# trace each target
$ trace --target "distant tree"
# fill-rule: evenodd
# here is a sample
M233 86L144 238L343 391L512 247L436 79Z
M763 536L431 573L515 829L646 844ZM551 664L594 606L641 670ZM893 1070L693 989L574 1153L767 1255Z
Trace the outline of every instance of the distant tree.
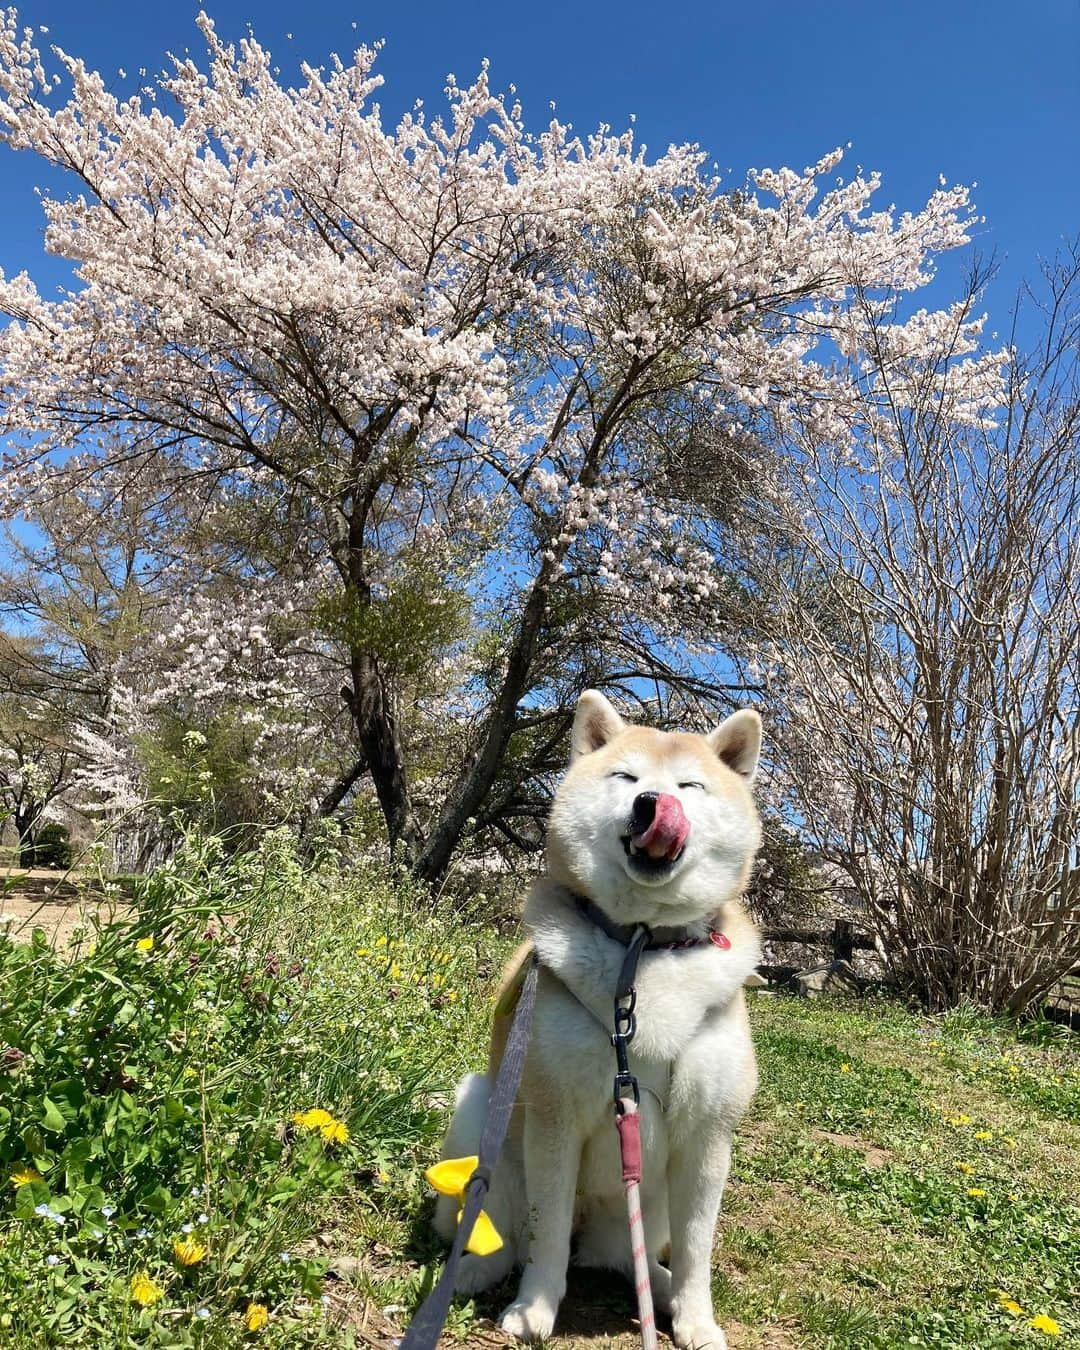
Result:
M91 486L38 497L30 531L8 532L0 575L0 630L24 659L6 667L13 699L24 712L31 702L51 708L50 738L63 749L64 775L52 795L69 792L85 811L138 812L141 805L164 820L174 810L195 809L203 822L225 827L287 818L302 821L338 784L349 739L334 726L346 713L337 692L341 667L325 652L312 661L311 618L294 612L302 587L269 583L256 572L253 549L245 540L245 574L237 578L227 565L237 541L219 527L210 541L200 503L176 503L166 522L157 520L137 491L103 502ZM200 742L197 802L191 753L185 739L190 734Z
M78 719L71 690L36 639L10 637L0 632L0 820L10 820L17 836L20 861L32 863L40 832L48 823L48 811L70 787L81 759L70 738L71 727Z
M839 151L804 171L759 171L742 192L723 191L696 147L674 147L650 164L629 133L577 137L554 119L538 136L526 132L519 107L491 93L485 71L466 89L450 80L445 120L415 109L388 132L370 98L379 84L369 48L325 70L304 66L297 88L279 85L270 54L252 38L229 47L201 15L210 69L184 57L142 92L122 100L78 60L53 49L72 94L58 102L53 76L10 10L0 32L0 136L75 175L78 195L45 199L47 249L77 264L75 286L57 301L44 300L26 274L0 282L0 310L12 318L0 341L7 510L30 510L43 492L89 492L102 501L137 493L165 526L177 503L200 499L208 523L245 522L255 557L268 539L280 545L269 565L275 587L300 577L312 590L313 637L344 654L344 696L391 844L422 878L441 877L464 834L483 819L515 832L516 783L542 772L575 670L606 687L715 701L722 693L692 670L683 632L721 627L732 515L768 478L769 457L758 436L768 412L801 419L823 439L840 435L860 377L833 364L832 347L852 330L864 291L913 291L928 280L933 255L964 243L970 214L964 189L941 189L914 215L872 209L877 177L835 182ZM417 678L417 663L458 673L453 684ZM436 774L429 770L438 725L450 730ZM242 550L228 562L237 583L253 572Z
M903 322L864 295L837 332L857 393L843 437L826 437L799 417L777 421L790 469L769 528L759 538L754 580L760 641L752 671L766 686L791 806L825 858L848 874L867 904L887 963L932 1008L950 1007L963 999L1022 1013L1080 959L1080 305L1080 252L1048 269L1042 342L1026 361L981 349L977 277L968 299L946 315L920 312Z

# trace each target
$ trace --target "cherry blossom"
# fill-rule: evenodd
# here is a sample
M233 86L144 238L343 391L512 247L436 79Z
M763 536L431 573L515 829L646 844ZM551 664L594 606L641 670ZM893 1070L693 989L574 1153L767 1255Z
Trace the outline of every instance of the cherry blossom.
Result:
M303 64L292 87L278 81L270 52L253 37L227 45L204 13L198 19L207 61L176 57L156 80L127 95L57 46L42 54L11 9L0 27L0 138L70 172L71 193L43 196L46 249L75 265L70 288L46 300L26 274L0 278L3 473L0 508L23 514L49 494L153 496L157 521L197 501L210 521L245 511L288 545L254 569L273 587L295 580L333 594L357 623L337 650L358 740L394 845L427 877L438 877L491 794L512 737L558 694L542 658L553 643L575 644L566 615L587 610L635 651L666 653L639 671L661 683L690 660L681 644L692 616L724 626L725 546L738 507L719 486L744 474L771 490L770 427L801 426L824 443L847 443L863 388L864 303L924 287L939 253L965 244L974 216L964 187L938 187L917 211L879 207L877 174L838 178L844 152L833 150L808 167L755 170L744 184L722 184L700 148L683 144L652 158L630 130L579 136L556 119L532 132L517 101L491 91L486 67L466 86L449 79L443 116L416 107L388 128L379 109L373 47L320 67ZM449 637L432 659L457 665L463 750L437 801L418 809L407 732L411 693L393 654L362 639L416 549L440 550L452 583L437 604L466 594L484 644ZM165 645L198 663L208 698L253 689L302 722L303 659L259 642L258 601L234 630L211 618L221 579L193 572L192 605L177 613ZM896 366L931 349L948 319L920 313L888 335ZM992 395L996 367L972 350L965 394L974 417ZM145 696L161 701L186 678L180 661ZM230 557L234 584L250 565Z

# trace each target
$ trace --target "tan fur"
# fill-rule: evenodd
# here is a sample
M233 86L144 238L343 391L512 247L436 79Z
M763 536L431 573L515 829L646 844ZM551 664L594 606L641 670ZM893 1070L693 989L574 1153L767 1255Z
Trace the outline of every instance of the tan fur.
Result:
M488 1061L490 1076L493 1082L500 1066L520 992L535 950L531 940L521 943L504 968L497 991L493 1016Z

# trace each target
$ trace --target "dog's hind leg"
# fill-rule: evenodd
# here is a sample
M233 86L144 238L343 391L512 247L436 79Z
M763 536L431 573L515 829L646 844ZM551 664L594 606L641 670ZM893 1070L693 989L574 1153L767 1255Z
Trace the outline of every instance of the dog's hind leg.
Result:
M621 1194L614 1197L592 1197L584 1214L574 1261L579 1266L616 1270L633 1284L635 1276L628 1227L627 1210L625 1196ZM671 1275L669 1270L660 1264L658 1253L668 1244L666 1200L659 1191L642 1204L645 1227L645 1240L648 1253L649 1273L654 1305L660 1312L669 1313L671 1301Z
M520 1224L513 1201L515 1156L509 1139L493 1174L492 1184L484 1203L484 1208L503 1240L503 1246L489 1256L465 1255L459 1268L456 1287L460 1293L474 1293L499 1283L509 1272L516 1260L516 1229ZM490 1077L482 1074L468 1074L458 1087L455 1110L441 1150L442 1159L467 1157L477 1153L492 1088ZM447 1241L452 1241L456 1230L459 1204L456 1198L439 1194L433 1222L436 1232Z
M465 1076L458 1085L454 1112L440 1151L440 1160L476 1155L491 1091L491 1083L487 1075L473 1073ZM452 1241L457 1225L458 1203L455 1198L439 1194L437 1198L433 1224L437 1233L446 1241Z

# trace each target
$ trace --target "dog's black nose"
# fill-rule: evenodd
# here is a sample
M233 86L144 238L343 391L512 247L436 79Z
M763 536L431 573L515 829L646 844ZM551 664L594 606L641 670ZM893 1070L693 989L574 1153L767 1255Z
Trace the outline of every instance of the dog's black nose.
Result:
M630 825L631 835L636 836L645 834L654 820L659 793L650 791L641 793L636 796L633 803Z

